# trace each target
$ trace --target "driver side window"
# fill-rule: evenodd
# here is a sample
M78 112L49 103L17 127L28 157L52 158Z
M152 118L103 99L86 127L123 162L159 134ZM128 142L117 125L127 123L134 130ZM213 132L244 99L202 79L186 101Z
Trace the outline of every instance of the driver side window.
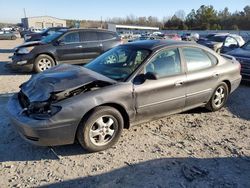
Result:
M64 36L61 41L65 43L79 43L80 41L79 33L77 32L71 32L73 33L69 33Z
M151 61L147 64L145 73L150 72L156 73L159 78L175 75L181 73L181 65L179 53L177 48L174 49L169 49L160 51L157 55L155 55Z

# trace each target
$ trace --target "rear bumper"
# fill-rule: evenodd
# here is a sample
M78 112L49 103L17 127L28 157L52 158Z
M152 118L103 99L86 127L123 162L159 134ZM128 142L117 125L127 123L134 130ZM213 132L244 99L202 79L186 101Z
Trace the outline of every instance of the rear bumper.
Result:
M238 88L241 82L242 78L242 76L239 77L239 78L231 82L231 93Z
M77 122L72 120L61 120L57 122L49 119L45 120L39 120L33 119L25 115L21 114L22 110L23 110L18 101L17 95L14 95L9 101L7 107L11 124L12 124L21 136L23 138L30 143L41 146L48 146L63 145L70 144L74 143L75 139L75 133L77 125Z

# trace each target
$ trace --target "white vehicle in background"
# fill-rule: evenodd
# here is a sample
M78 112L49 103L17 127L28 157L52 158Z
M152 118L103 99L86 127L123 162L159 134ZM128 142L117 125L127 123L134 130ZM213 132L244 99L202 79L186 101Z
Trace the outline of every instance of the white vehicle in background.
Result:
M32 28L30 28L30 31L34 33L40 33L45 29Z
M2 31L11 31L13 29L10 27L6 27L2 28Z

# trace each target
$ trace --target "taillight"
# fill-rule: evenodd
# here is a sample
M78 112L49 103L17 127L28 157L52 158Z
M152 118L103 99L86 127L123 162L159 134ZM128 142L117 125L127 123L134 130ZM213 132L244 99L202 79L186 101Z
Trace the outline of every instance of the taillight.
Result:
M239 69L241 72L241 65L242 64L238 63Z

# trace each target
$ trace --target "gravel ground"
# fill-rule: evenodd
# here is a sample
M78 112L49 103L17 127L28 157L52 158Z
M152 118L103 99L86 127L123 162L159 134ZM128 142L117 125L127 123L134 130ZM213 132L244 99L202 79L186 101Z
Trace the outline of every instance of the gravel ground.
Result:
M28 79L31 75L14 73L4 67L13 47L21 43L21 39L16 41L0 41L0 109L0 123L0 187L108 187L171 187L184 188L188 187L243 188L250 187L250 85L241 85L230 97L226 107L219 111L214 113L209 112L202 108L143 124L124 131L122 136L117 145L106 151L95 153L86 153L78 144L50 148L33 146L23 141L10 124L6 111L6 102L13 92L17 92L20 84Z

